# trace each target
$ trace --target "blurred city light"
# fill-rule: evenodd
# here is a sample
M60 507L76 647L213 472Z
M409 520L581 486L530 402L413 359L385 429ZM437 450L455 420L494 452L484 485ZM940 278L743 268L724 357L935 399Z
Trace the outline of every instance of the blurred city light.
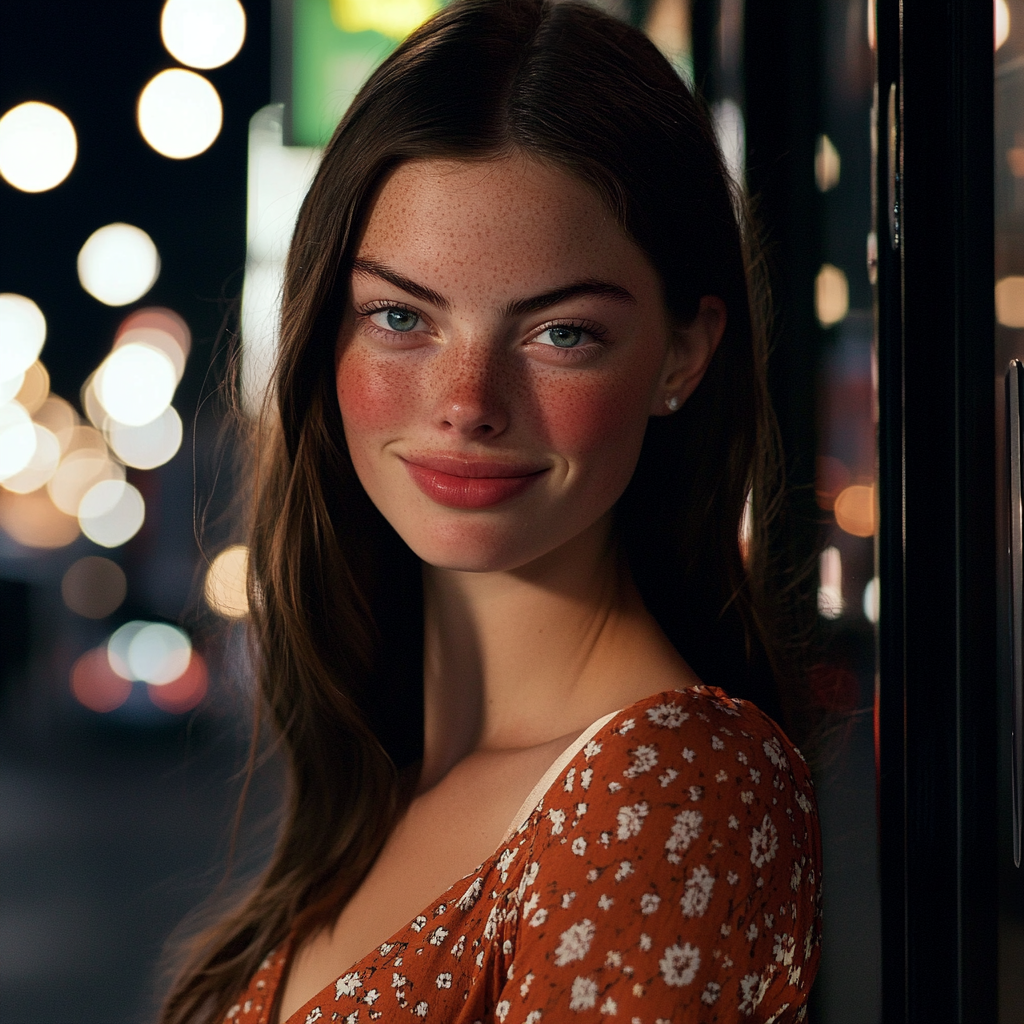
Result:
M21 373L17 375L0 381L0 405L16 398L21 389L25 379L25 373Z
M215 612L226 618L243 618L249 613L246 584L248 566L248 548L244 545L234 545L223 550L214 558L207 571L204 589L206 601Z
M1007 40L1010 33L1010 24L1011 20L1010 11L1007 0L995 0L994 9L994 44L997 51Z
M80 532L77 519L58 510L45 492L41 490L22 495L7 492L0 490L0 525L9 536L18 543L28 548L51 549L66 546L78 538Z
M117 547L131 539L142 526L145 516L145 505L141 494L133 485L122 480L103 480L93 485L83 496L78 507L78 519L81 530L89 539L102 546L110 548Z
M66 115L55 107L40 102L30 101L15 106L0 118L0 174L9 184L22 191L33 193L41 192L55 187L65 179L73 167L77 156L77 142L74 127Z
M114 347L118 347L124 334L138 328L151 328L171 336L184 357L188 357L191 346L191 332L185 320L173 310L163 307L147 307L131 311L118 326Z
M177 627L164 623L150 623L145 625L132 637L127 650L127 665L133 679L141 680L155 686L166 685L179 678L187 670L192 653L192 645L187 633Z
M841 159L839 154L828 135L822 134L817 139L815 158L815 178L819 191L826 192L837 186L840 180L841 166Z
M223 113L220 98L214 86L203 77L193 72L178 68L161 71L144 87L138 101L137 116L140 131L147 143L159 153L173 159L187 159L204 152L216 139L221 129Z
M356 33L371 30L396 40L403 38L429 18L441 6L436 0L331 0L331 13L333 22L345 32Z
M873 624L877 623L879 619L880 606L879 587L879 581L878 577L873 577L866 585L863 593L862 604L864 614L866 619Z
M139 426L130 426L112 419L107 425L106 435L112 451L123 463L134 468L147 470L155 468L171 460L180 448L183 435L182 421L173 406L168 406L161 415L150 423Z
M845 532L858 537L872 537L875 532L875 504L874 487L870 485L851 485L843 490L835 499L834 512L837 524Z
M44 365L38 360L22 374L22 383L15 396L16 400L31 414L35 413L42 405L48 397L50 381L49 374Z
M127 700L132 688L131 682L113 671L107 656L107 652L103 647L89 650L77 660L72 668L70 680L72 693L80 703L91 710L102 713L113 711Z
M148 623L140 620L132 620L119 627L108 639L106 647L106 654L110 668L120 677L128 681L132 681L134 677L129 666L128 657L129 648L132 640Z
M843 609L842 584L842 565L840 552L835 546L828 546L821 554L819 562L819 586L817 598L819 614L826 619L834 620L841 616Z
M27 465L18 472L0 481L0 486L14 493L27 494L44 486L53 476L58 466L61 456L60 443L55 435L45 427L34 423L33 427L35 434L35 449Z
M104 304L112 306L126 305L142 297L154 284L160 272L160 259L155 245L149 235L140 228L124 223L112 223L98 229L89 237L79 252L77 266L80 283L87 292Z
M833 326L845 318L849 309L849 291L847 277L841 269L826 263L820 269L815 282L815 310L817 318L823 327Z
M64 574L61 584L61 594L66 606L77 614L90 619L101 619L109 615L119 607L126 596L127 586L125 574L119 566L109 559L98 556L86 556L73 563Z
M221 66L235 57L244 42L246 30L246 18L244 10L238 0L166 0L161 17L161 35L166 49L181 63L194 68L209 69Z
M13 293L1 293L0 298L0 382L24 373L38 358L46 338L46 321L40 309L30 298Z
M1014 328L1024 328L1024 276L1007 276L998 281L995 287L995 302L997 321L1004 326Z
M127 345L137 344L156 349L164 354L170 361L174 368L176 382L180 381L185 369L186 353L173 335L164 330L154 327L134 327L118 333L112 348L114 351Z
M139 426L151 422L162 414L170 405L178 379L174 365L164 352L145 344L131 343L116 349L108 356L98 371L94 382L96 397L109 415L119 422L131 426Z
M745 125L742 110L734 100L727 98L712 104L712 115L717 138L730 175L735 182L742 183L745 175L746 148Z
M13 476L27 467L35 453L36 445L35 427L27 411L14 400L0 406L0 481Z
M67 515L77 516L82 499L93 486L104 481L124 481L124 468L109 457L104 446L102 450L83 444L79 447L69 448L47 485L49 495L54 505ZM73 434L83 441L86 429L96 435L92 428L79 427L74 429Z
M182 714L195 708L205 697L208 689L208 672L205 661L199 653L193 650L187 668L178 678L168 683L160 685L150 684L147 688L150 699L156 706L169 713Z

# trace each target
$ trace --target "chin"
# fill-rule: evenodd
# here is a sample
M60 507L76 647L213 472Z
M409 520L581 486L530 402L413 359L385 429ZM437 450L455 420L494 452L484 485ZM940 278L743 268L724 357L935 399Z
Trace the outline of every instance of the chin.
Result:
M454 520L431 528L420 522L415 529L403 530L396 524L397 531L408 546L423 562L436 568L462 572L477 573L509 571L522 567L552 550L552 544L538 544L535 538L524 537L521 529L509 531L501 528L497 524Z

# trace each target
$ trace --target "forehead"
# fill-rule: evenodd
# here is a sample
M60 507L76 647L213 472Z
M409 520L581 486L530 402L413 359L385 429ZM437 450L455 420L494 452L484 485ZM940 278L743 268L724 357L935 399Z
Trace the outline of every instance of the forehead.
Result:
M380 260L411 276L427 274L431 280L421 282L444 288L475 287L516 291L548 288L583 279L613 280L632 290L657 288L657 277L645 254L625 233L595 192L568 173L530 158L515 155L479 161L417 160L403 163L388 176L378 193L359 247L359 255Z

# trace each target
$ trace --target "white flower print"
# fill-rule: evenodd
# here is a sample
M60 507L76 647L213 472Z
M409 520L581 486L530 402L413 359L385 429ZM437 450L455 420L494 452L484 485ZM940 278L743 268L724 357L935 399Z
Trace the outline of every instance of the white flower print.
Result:
M507 881L508 871L512 861L518 852L519 847L513 848L509 848L505 849L500 856L498 862L498 867L501 873L501 880L503 883Z
M754 942L758 935L758 929L755 923L751 923L745 934L748 942Z
M643 951L650 951L652 944L652 940L650 936L645 933L641 933L639 940L639 948Z
M635 718L630 718L625 720L622 724L616 731L620 735L624 735L635 727Z
M566 774L565 780L563 785L564 791L569 792L573 791L576 768L571 766Z
M580 775L581 787L585 790L589 789L593 775L593 768L587 768L582 771Z
M548 819L552 822L551 829L551 834L556 835L561 834L566 817L565 811L558 809L552 808L548 810Z
M575 891L568 891L562 895L561 905L562 909L567 909L575 899L576 895Z
M790 881L790 887L795 893L798 889L800 884L802 872L802 866L800 861L794 860L792 873Z
M414 1015L424 1018L428 1015L429 1007L426 1001L420 1000L414 1007L412 1011Z
M646 893L641 896L640 905L642 914L647 915L653 914L657 909L662 899L659 895L651 893Z
M443 972L438 974L436 980L436 985L438 989L450 989L452 986L452 974L449 972Z
M775 934L773 952L776 962L780 963L785 967L790 966L794 961L796 938L786 933L782 934Z
M778 831L767 813L763 817L760 829L754 828L750 835L750 862L759 868L774 858L779 847Z
M587 846L586 840L581 836L575 839L572 844L571 847L573 853L578 856L583 856L586 850Z
M740 982L740 991L741 999L739 1010L749 1016L753 1013L764 997L770 982L770 973L763 981L758 974L750 974L743 977Z
M797 965L791 965L788 971L787 980L788 984L800 988L800 980L802 972L801 966Z
M598 987L596 982L589 978L579 976L574 979L571 988L569 1008L575 1012L580 1012L593 1008L596 1002L598 993Z
M542 1017L542 1011L538 1010L534 1010L529 1013L524 1020L524 1024L538 1024Z
M393 988L403 988L407 983L407 978L403 975L393 971L392 981L391 984Z
M634 778L651 770L658 762L657 748L652 745L644 744L631 751L632 763L622 773L624 777Z
M536 909L539 903L539 893L535 890L526 902L522 907L522 916L523 920L527 920L532 912Z
M696 752L688 747L684 747L682 754L683 757L687 762L692 763L696 756Z
M380 995L379 991L375 988L367 991L362 1000L365 1003L371 1006L376 1002Z
M716 773L715 780L720 783L728 781L729 777L728 773L723 769L718 769L720 770Z
M305 1024L313 1024L323 1016L321 1007L317 1006L306 1015Z
M614 875L615 881L619 882L633 874L634 872L633 866L629 860L623 860L620 864Z
M585 919L571 926L560 935L560 945L556 948L554 963L558 966L563 966L571 962L583 959L589 950L596 933L596 927L589 919Z
M680 863L679 852L687 850L693 840L699 837L702 831L703 815L699 810L685 810L675 816L670 837L665 841L666 856L670 863Z
M449 934L448 930L443 927L437 927L431 934L428 941L431 945L438 946L442 945Z
M539 908L533 916L530 923L532 927L540 927L547 920L548 912L546 908Z
M679 774L675 769L667 768L665 772L657 777L662 788L666 788Z
M739 874L733 871L729 871L727 875L727 880L728 884L732 885L736 885L739 880Z
M689 788L690 801L695 802L700 801L704 795L704 787L699 785L691 785Z
M608 783L607 788L609 792L613 793L617 792L622 789L622 784L616 781L612 781Z
M597 904L600 909L607 911L611 908L614 903L614 899L606 894L602 894L598 899Z
M337 979L335 986L335 999L339 1000L344 996L354 997L357 988L362 987L362 983L358 972L350 972Z
M465 946L466 935L461 935L451 949L451 953L456 959L460 959L463 954Z
M690 918L703 916L710 902L715 880L715 878L704 864L694 869L685 886L685 890L680 902L684 916Z
M766 929L772 929L774 926L774 922L775 920L774 915L766 913L763 915Z
M507 1000L502 1000L496 1004L494 1012L496 1017L501 1022L503 1023L510 1009L510 1002Z
M643 825L643 821L649 812L649 806L645 800L630 806L624 806L619 809L617 817L618 825L617 835L620 841L625 841L639 833Z
M410 926L414 931L419 932L426 925L427 921L426 917L423 915L418 915L414 920Z
M620 952L616 951L610 951L606 954L605 965L609 967L618 968L622 967L622 957Z
M751 780L756 784L760 782L761 776L761 772L754 768L750 768L749 773Z
M685 712L675 703L663 703L647 710L647 717L652 724L665 728L676 729L689 718L689 714Z
M534 974L530 971L526 976L520 986L520 993L523 1000L527 997L530 987L534 978Z
M740 797L741 801L745 804L749 805L753 802L754 798L754 792L748 790L741 792Z
M482 891L482 878L477 877L470 885L462 896L458 900L456 904L459 909L463 911L467 911L471 909L479 897Z
M707 983L701 995L701 1002L709 1006L713 1005L718 1000L721 990L721 986L717 983L712 981Z
M813 806L810 800L803 793L798 791L796 795L796 801L801 810L805 813L811 813Z
M738 818L734 815L730 815L728 819L728 826L730 829L739 830L739 822Z
M609 996L600 1007L600 1013L607 1015L617 1015L617 1003Z
M592 739L586 745L583 750L583 752L588 761L602 751L602 744Z
M781 743L778 738L774 736L763 741L762 746L765 753L771 762L776 768L783 769L788 768L789 763L782 749Z
M347 1015L344 1019L344 1024L358 1024L360 1011L358 1009Z
M660 972L666 984L675 987L681 987L692 983L701 964L700 950L687 942L681 947L676 944L666 948L664 957L659 961Z
M712 735L712 746L713 750L723 750L725 745L723 740L717 735Z

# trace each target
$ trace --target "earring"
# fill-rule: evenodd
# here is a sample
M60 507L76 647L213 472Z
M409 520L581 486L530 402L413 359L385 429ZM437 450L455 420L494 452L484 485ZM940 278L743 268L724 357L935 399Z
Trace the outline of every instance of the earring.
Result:
M680 399L675 395L671 395L666 401L666 405L670 411L675 412L680 406Z

